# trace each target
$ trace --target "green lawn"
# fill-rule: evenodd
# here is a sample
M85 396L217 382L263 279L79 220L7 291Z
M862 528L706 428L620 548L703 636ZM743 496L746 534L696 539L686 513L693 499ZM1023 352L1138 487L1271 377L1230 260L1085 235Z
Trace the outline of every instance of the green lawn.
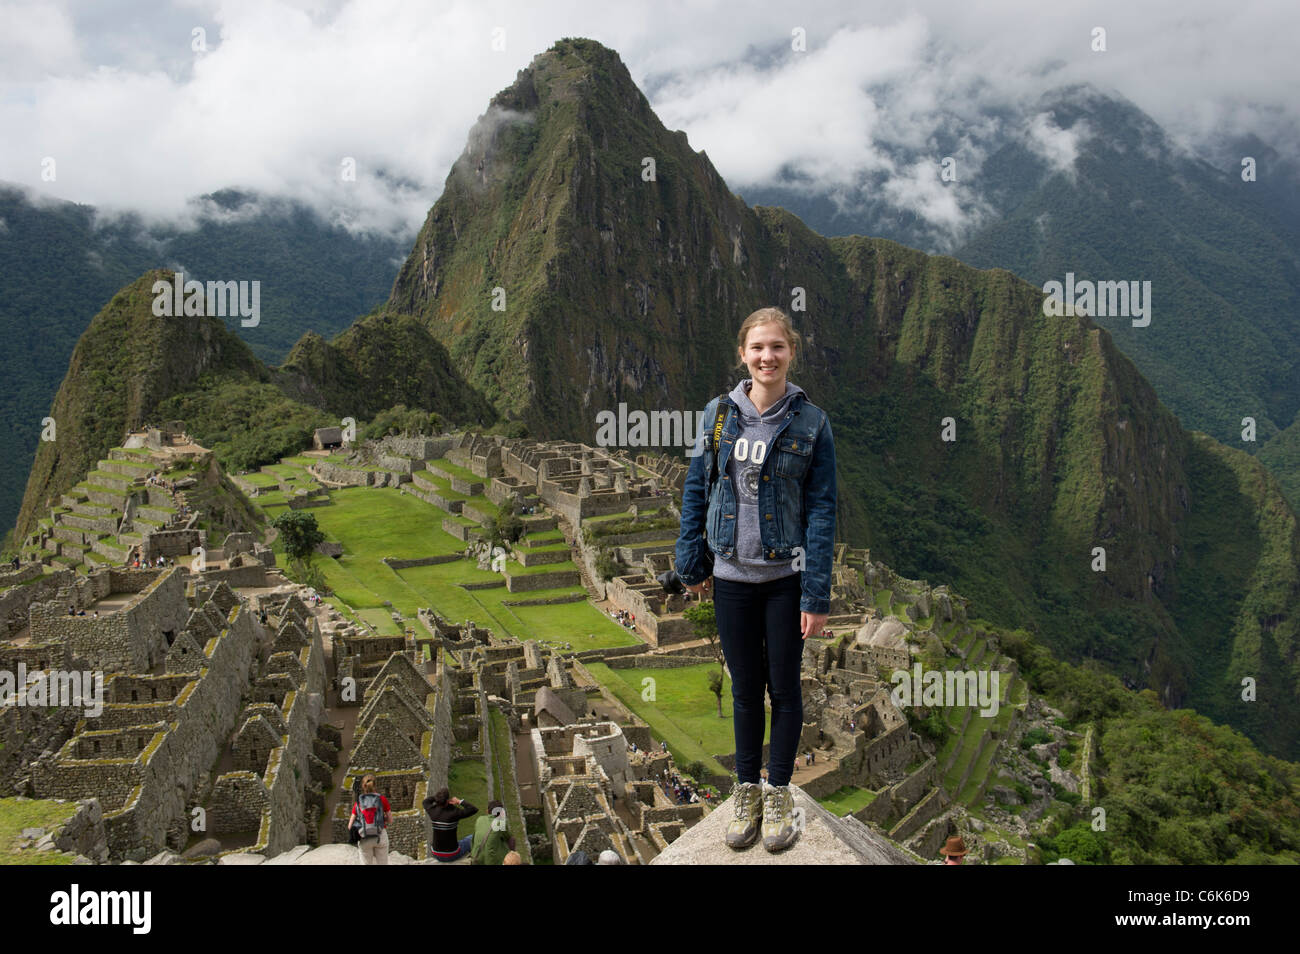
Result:
M510 594L505 587L470 591L457 584L505 580L502 576L466 560L394 570L380 561L383 556L405 559L463 552L465 544L440 529L445 513L417 498L393 488L347 488L331 492L332 505L311 510L326 538L343 543L344 555L337 560L324 558L315 561L339 600L352 608L357 615L385 633L401 632L389 615L394 611L413 619L419 607L430 607L455 624L469 619L500 634L558 644L568 642L576 650L634 645L639 639L595 608L589 601L543 606L509 607L504 602L585 593L579 585ZM253 502L271 516L275 510L265 505L275 494L256 497ZM572 562L539 568L531 572L573 566ZM530 572L513 563L511 572Z
M494 761L493 774L499 780L500 798L506 808L508 829L516 840L516 848L526 865L532 863L526 835L521 803L511 770L510 748L513 742L508 722L499 709L489 705L489 723Z
M429 460L428 465L436 467L448 475L459 477L471 483L476 482L482 483L486 486L491 480L479 476L468 470L444 458Z
M712 758L713 753L721 754L735 752L730 680L724 676L722 699L723 718L718 719L716 698L708 688L706 672L717 667L711 663L675 669L634 669L614 670L602 663L586 662L587 669L622 702L649 725L655 738L666 740L679 767L696 760L705 762L713 772L722 775L730 774ZM654 678L655 701L643 701L644 678Z
M450 766L448 787L452 796L459 798L472 804L479 810L476 814L459 822L456 837L461 838L473 834L478 815L487 811L488 794L485 764L481 758L464 758L453 761Z
M14 847L24 828L43 828L48 832L76 813L77 805L73 802L58 802L50 800L30 800L20 801L15 798L0 798L0 864L13 865L26 864L59 865L72 864L73 856L57 851L37 852L30 849L20 852Z
M830 795L818 800L819 804L838 816L844 816L860 810L873 802L878 794L870 790L851 786L845 786Z

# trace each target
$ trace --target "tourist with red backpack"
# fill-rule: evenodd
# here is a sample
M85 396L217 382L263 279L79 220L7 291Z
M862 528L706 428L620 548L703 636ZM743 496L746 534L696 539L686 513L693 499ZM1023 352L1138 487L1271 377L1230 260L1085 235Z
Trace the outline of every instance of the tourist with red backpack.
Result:
M387 797L377 793L375 776L367 773L362 780L362 790L354 802L348 828L355 836L365 864L387 865L388 852L387 825L392 812Z

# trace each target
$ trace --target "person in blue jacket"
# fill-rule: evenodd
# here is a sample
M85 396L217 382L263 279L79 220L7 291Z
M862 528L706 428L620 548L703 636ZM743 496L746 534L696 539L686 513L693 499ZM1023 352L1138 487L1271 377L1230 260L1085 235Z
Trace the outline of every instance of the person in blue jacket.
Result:
M739 356L752 375L707 405L683 491L681 528L675 551L675 570L690 592L713 592L717 627L732 685L737 784L734 816L726 831L726 843L736 849L752 846L760 831L767 851L787 849L797 838L789 785L802 726L801 665L804 638L819 635L828 617L836 514L836 459L829 418L786 378L801 340L784 310L769 306L747 316L738 335ZM764 692L771 697L772 711L767 786L762 787L759 770L766 723Z

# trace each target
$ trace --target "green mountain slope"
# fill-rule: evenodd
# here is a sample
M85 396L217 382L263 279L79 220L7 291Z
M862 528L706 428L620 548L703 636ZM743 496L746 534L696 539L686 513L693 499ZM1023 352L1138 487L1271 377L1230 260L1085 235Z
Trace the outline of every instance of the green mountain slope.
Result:
M1097 318L1185 425L1252 452L1292 421L1300 407L1300 340L1295 331L1300 302L1300 256L1293 229L1260 209L1279 169L1263 155L1256 174L1266 183L1242 181L1240 164L1221 169L1178 151L1154 122L1136 107L1081 86L1055 92L1042 106L1059 129L1086 130L1070 173L1055 171L1021 144L1008 144L986 162L983 189L996 199L1002 217L952 254L978 267L1005 267L1041 287L1048 280L1064 281L1068 271L1078 279L1151 281L1152 314L1149 326L1135 328L1129 318ZM1242 417L1258 421L1258 444L1241 443Z
M10 430L6 444L13 452L0 459L0 525L15 521L45 415L61 381L78 338L115 293L150 268L181 267L194 279L261 280L261 321L257 327L243 328L236 317L226 323L263 361L279 362L307 329L332 336L384 298L407 245L390 238L355 236L296 203L227 190L194 201L194 229L150 226L132 214L103 222L93 207L55 200L35 201L21 191L0 185L0 333L7 342L23 342L21 347L0 348L0 374L7 384L0 396L0 413Z
M20 539L57 496L75 483L131 429L190 413L189 432L207 446L219 445L223 435L209 422L221 416L264 441L269 430L299 420L291 447L300 447L309 419L329 420L318 411L289 403L272 383L272 374L219 319L192 317L162 318L152 315L154 281L171 281L169 272L158 270L147 273L117 293L77 341L65 378L48 413L55 421L55 441L40 441L22 502L15 537Z

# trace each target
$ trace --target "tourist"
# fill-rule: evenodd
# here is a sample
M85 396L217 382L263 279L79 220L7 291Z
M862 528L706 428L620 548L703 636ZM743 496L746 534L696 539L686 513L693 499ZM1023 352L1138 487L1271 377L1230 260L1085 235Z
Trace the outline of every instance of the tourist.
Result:
M668 748L665 740L661 740L661 750L664 754L668 752Z
M349 830L357 829L358 844L364 865L387 865L389 841L387 831L391 810L389 802L385 796L377 792L375 776L367 773L362 780L362 791L353 804L349 824ZM378 829L378 835L364 836L365 826Z
M788 849L797 837L790 786L803 718L801 667L804 639L817 636L828 620L836 506L835 451L828 416L786 377L802 341L783 310L771 306L751 313L739 329L737 354L752 374L708 405L700 437L708 441L691 460L682 495L681 522L674 563L684 587L697 595L712 587L718 635L732 680L736 775L735 815L726 829L725 843L735 849L747 848L761 835L766 851ZM760 767L766 724L765 689L771 699L771 726L767 784L761 780ZM801 546L802 570L792 566L792 552ZM793 516L773 522L770 511ZM721 527L720 533L704 535L706 527ZM715 421L723 425L714 447Z
M423 807L432 822L433 840L430 856L442 862L454 861L471 851L474 835L468 835L458 840L456 836L458 822L477 813L478 809L470 803L452 796L445 787L423 800Z
M942 864L949 865L959 865L963 864L965 856L968 852L963 840L960 836L953 836L948 838L941 852L944 859Z
M487 811L477 819L471 847L471 863L475 865L502 865L506 855L515 849L515 839L509 832L505 824L505 808L499 800L488 801ZM498 824L497 818L502 819Z

